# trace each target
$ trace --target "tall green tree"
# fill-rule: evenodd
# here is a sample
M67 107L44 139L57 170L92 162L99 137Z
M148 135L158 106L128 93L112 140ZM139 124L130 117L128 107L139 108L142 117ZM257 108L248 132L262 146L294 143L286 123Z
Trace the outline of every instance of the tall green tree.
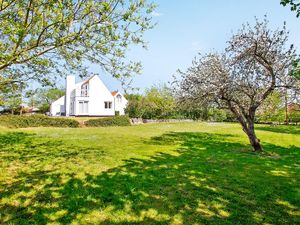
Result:
M32 79L47 85L56 74L60 76L80 71L80 75L85 75L87 71L85 66L87 62L96 64L115 77L122 80L140 71L141 66L139 62L131 62L125 59L127 47L132 44L140 44L145 47L143 36L145 31L153 27L150 16L155 6L145 0L112 0L108 1L100 0L0 0L0 85L11 83L27 82Z
M175 109L175 99L169 87L168 88L166 84L161 84L152 87L146 90L145 94L144 103L147 109L148 117L153 118L167 118L171 116Z
M64 90L59 88L52 87L50 88L44 88L35 90L31 90L26 93L26 96L28 101L28 105L31 107L36 107L40 109L40 111L44 113L49 111L51 103L59 98L65 94L65 92Z
M273 93L269 95L259 108L257 110L257 116L259 120L259 121L266 122L283 122L285 118L284 117L284 107L285 109L284 95L282 92L278 91L274 91Z
M126 113L131 117L141 117L147 119L164 119L172 117L175 112L176 101L171 91L164 83L160 85L156 85L146 90L144 95L135 94L125 95L129 102L126 109Z
M0 106L4 108L6 110L8 110L12 113L10 114L14 114L17 112L21 114L22 112L22 106L21 106L23 102L21 101L23 100L22 95L22 90L24 87L23 85L9 84L4 87L2 87L0 94Z

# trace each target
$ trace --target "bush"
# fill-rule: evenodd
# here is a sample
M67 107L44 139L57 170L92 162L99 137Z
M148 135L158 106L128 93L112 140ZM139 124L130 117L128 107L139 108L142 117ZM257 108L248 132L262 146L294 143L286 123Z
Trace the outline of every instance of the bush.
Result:
M225 111L221 109L217 109L213 108L209 110L208 115L208 120L211 121L218 122L222 122L226 120L227 119L227 115Z
M4 116L0 116L0 125L13 128L37 127L79 127L79 122L75 120L66 118L60 118L50 117L43 115L32 115L28 116L24 115L25 116L10 115L6 115Z
M115 117L104 118L96 119L92 119L85 122L85 125L91 127L99 127L116 126L129 126L131 125L130 120L128 116L113 116Z

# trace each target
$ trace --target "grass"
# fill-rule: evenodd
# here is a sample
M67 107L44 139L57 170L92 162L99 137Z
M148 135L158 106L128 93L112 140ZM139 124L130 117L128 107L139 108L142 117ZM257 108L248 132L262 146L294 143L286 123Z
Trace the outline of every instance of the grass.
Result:
M165 123L126 127L92 128L73 129L69 128L47 128L13 129L0 128L0 223L9 224L244 224L300 224L300 148L299 127L273 127L258 125L258 134L266 152L260 155L251 152L247 139L237 124L211 123Z

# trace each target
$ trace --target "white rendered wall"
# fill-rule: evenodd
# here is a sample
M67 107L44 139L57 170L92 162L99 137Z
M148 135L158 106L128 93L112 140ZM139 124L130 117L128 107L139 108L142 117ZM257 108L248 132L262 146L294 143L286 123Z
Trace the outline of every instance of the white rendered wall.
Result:
M100 79L98 76L94 76L89 82L89 115L94 116L100 115L107 116L111 116L115 115L113 101L114 103L114 99L111 93ZM112 102L112 106L111 109L105 109L104 101Z
M50 108L50 112L52 116L61 115L61 113L64 113L65 106L64 102L65 104L65 96L63 96L51 104Z
M120 115L125 115L125 111L124 111L126 107L128 102L122 94L118 92L114 97L115 107L115 111L119 111ZM116 96L120 95L121 97L121 102L118 101L118 97Z
M98 76L94 76L88 81L89 83L89 97L81 97L81 88L82 82L78 85L76 85L76 101L75 106L76 116L84 115L89 116L111 116L115 115L114 108L114 99L111 93L100 79ZM79 107L79 101L88 101L88 114L80 114ZM104 104L105 101L112 102L112 106L111 109L105 109Z
M70 75L66 77L66 85L65 102L65 112L66 116L69 116L70 114L70 109L71 93L75 88L75 76Z

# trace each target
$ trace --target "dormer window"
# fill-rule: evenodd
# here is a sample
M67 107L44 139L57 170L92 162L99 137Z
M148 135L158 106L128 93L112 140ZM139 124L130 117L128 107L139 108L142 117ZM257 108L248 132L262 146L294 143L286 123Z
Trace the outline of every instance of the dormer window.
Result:
M122 97L119 93L119 95L117 95L116 99L117 97L117 103L121 103L122 101Z
M89 95L89 85L90 84L86 83L82 85L81 88L81 97L88 97Z

